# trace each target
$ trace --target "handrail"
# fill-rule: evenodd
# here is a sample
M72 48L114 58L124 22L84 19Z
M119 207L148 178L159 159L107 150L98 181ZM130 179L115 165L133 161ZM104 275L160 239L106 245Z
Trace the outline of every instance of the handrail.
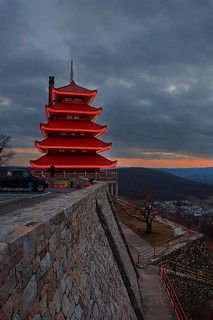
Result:
M57 171L54 175L55 179L71 179L79 177L83 177L82 176L89 179L90 178L92 178L96 180L105 180L103 181L110 180L118 180L118 177L117 172L111 171L105 171L101 172L97 172L91 173L86 172L82 173L77 172L67 173L65 172L61 173L57 173ZM37 176L41 176L43 174L42 171L37 172L37 170L36 169L34 173L33 171L33 175ZM45 173L46 178L50 178L50 173Z
M180 226L185 227L189 229L194 229L195 227L195 225L188 223L183 220L169 216L167 216L163 214L159 213L161 214L158 214L158 218L159 217L162 219L168 220L177 224Z
M173 287L167 274L166 270L162 264L161 262L159 265L159 274L163 283L168 296L175 314L177 319L180 320L188 320L188 319L181 305Z
M163 260L162 266L164 269L168 269L173 271L176 272L184 273L184 274L200 280L209 281L207 282L213 283L213 274L207 273L208 272L203 272L202 270L186 266L174 261L170 260L165 260L164 262ZM174 271L173 269L171 266L174 266Z
M140 257L142 256L145 258L152 256L155 256L161 252L166 249L168 250L170 246L171 246L191 237L193 235L198 232L198 228L194 228L196 229L186 231L182 234L155 245L151 248L148 248L139 252L138 253L138 261L136 262L140 262Z

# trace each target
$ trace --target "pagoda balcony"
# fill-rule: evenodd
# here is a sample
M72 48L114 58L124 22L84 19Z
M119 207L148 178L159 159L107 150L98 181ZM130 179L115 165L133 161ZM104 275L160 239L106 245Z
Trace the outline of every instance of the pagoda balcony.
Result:
M108 171L102 170L104 171L94 172L86 172L88 171L80 172L65 172L58 173L56 172L54 176L56 181L61 179L68 180L79 177L83 177L89 179L93 178L94 180L101 181L117 181L118 179L118 173L115 171ZM32 170L33 175L41 177L41 172L36 170L35 173ZM45 173L46 178L50 178L50 173Z

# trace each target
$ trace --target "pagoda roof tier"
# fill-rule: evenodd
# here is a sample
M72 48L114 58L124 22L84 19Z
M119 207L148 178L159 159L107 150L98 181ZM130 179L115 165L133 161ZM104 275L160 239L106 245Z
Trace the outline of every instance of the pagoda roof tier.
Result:
M75 93L80 94L78 93L83 94L96 94L97 92L97 90L90 90L80 86L76 84L74 80L70 83L71 84L61 87L57 88L53 88L53 90L64 93Z
M78 103L79 104L69 103L60 103L50 106L46 105L46 110L47 118L49 118L49 113L61 113L80 114L85 114L94 115L93 120L93 121L101 114L102 110L102 108L96 108L89 105Z
M52 93L67 95L81 96L85 96L90 97L92 98L90 102L91 103L95 98L97 94L97 90L90 90L77 85L73 80L69 85L57 88L52 87Z
M47 138L47 132L50 131L63 131L82 132L89 132L93 133L96 138L105 132L107 128L107 126L101 126L95 123L90 121L71 120L65 121L61 121L53 120L45 124L41 124L41 130L44 137Z
M42 141L35 141L35 144L37 148L41 153L45 153L47 149L72 149L91 150L95 150L99 152L105 151L110 149L112 144L110 143L106 143L102 141L92 137L90 138L85 138L81 137L77 138L67 137L48 137L48 138Z
M97 154L80 155L74 154L76 155L63 155L51 154L47 154L38 159L33 161L31 159L31 167L48 168L53 164L57 168L98 168L96 169L103 168L112 168L116 166L117 161L112 161L101 156Z

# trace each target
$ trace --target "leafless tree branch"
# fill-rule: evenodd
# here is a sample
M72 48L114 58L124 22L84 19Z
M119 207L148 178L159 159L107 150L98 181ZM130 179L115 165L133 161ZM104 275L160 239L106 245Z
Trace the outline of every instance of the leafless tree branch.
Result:
M15 154L14 151L11 150L7 150L11 147L9 146L10 140L11 138L8 136L4 134L0 133L0 166L2 166L8 163L8 161L12 159Z

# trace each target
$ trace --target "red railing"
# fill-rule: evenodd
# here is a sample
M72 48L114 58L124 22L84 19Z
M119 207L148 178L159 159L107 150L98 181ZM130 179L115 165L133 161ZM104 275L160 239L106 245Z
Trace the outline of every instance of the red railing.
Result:
M189 229L194 229L195 227L195 225L189 223L184 221L184 220L179 219L171 216L169 215L167 216L163 214L159 214L158 216L162 219L168 220L175 223L176 224L182 227L185 227Z
M165 241L153 246L152 248L148 248L142 251L138 252L138 261L136 262L140 262L140 259L141 257L146 258L148 257L155 256L165 250L168 250L171 246L181 242L189 238L193 235L198 232L198 228L195 228L195 229L187 231L180 235Z
M189 223L181 219L176 218L169 215L168 216L160 213L159 213L155 216L158 218L159 216L159 218L173 222L179 226L185 228L190 229L194 229L196 228L195 225ZM119 199L119 202L122 206L122 204L132 208L132 209L137 210L137 208L136 208L130 203L121 199Z
M159 265L159 274L163 283L168 296L175 314L177 319L180 320L188 320L182 307L180 303L172 285L163 264L161 262Z

